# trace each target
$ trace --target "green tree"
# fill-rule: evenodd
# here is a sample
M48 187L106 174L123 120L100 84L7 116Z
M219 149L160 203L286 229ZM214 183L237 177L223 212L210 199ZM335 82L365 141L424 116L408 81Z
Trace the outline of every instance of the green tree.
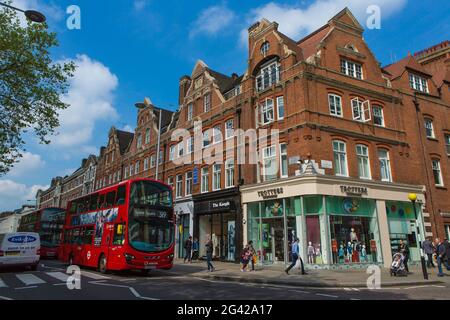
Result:
M61 95L67 92L69 78L73 76L75 66L73 62L56 63L52 61L50 54L50 48L58 46L56 34L48 31L48 24L34 23L28 21L26 26L21 25L16 12L8 8L0 7L0 31L0 176L8 172L21 156L25 145L24 134L29 131L34 132L40 143L46 144L50 143L49 137L59 125L58 112L69 106L61 101Z

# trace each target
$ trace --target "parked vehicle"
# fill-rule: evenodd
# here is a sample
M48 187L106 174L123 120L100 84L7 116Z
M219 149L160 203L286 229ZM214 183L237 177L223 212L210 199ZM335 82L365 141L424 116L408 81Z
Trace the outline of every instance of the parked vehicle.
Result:
M29 267L33 270L36 270L40 259L40 237L38 233L22 232L13 233L0 234L0 268L13 267Z

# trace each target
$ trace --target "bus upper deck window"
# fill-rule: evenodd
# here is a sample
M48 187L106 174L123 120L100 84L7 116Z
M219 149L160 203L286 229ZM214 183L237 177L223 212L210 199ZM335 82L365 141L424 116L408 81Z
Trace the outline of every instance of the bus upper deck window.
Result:
M124 185L120 186L119 186L117 194L116 201L115 205L121 205L125 204L126 192L126 186Z
M110 192L106 195L106 208L108 208L114 206L114 203L116 192L114 191Z

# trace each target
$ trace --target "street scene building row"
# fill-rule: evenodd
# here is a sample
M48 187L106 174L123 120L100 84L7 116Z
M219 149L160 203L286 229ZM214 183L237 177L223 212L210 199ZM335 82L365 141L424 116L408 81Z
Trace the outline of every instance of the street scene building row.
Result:
M347 8L328 20L327 24L300 40L291 39L279 31L277 23L263 19L248 28L248 63L244 74L225 75L212 69L203 61L197 61L190 75L181 76L179 83L179 108L172 112L156 106L147 98L137 104L137 122L134 134L112 127L107 136L107 143L96 156L92 155L70 176L53 178L49 189L37 192L37 207L66 207L67 201L129 178L144 177L160 180L172 186L177 218L176 249L179 258L184 254L183 242L191 235L203 243L212 238L215 258L226 261L238 261L243 245L252 239L260 263L287 263L290 259L290 245L297 236L300 240L301 254L305 262L318 268L360 266L366 263L389 264L400 240L408 241L413 262L420 260L419 242L426 236L448 237L450 228L450 41L445 41L382 68L363 37L363 28ZM191 138L174 140L173 135L185 128ZM410 193L418 194L415 206L407 199ZM258 153L258 163L251 162L253 147ZM199 150L202 162L191 161ZM201 244L200 255L206 255Z

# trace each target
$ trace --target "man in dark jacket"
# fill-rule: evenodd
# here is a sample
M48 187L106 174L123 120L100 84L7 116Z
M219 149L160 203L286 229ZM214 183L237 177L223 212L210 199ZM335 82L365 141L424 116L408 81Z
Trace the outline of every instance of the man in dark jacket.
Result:
M437 261L438 267L438 277L443 277L444 275L443 271L442 270L442 264L445 260L445 247L443 242L441 242L439 238L435 238L437 239L435 241L437 245L436 248Z
M446 258L445 262L446 264L446 268L449 272L450 270L450 241L449 243L448 239L444 239L444 245Z
M433 255L435 250L433 242L432 242L430 237L428 237L423 243L423 249L428 258L427 262L427 266L429 269L432 265L433 269L435 266L433 262Z
M184 263L187 259L191 264L192 252L192 236L189 236L189 237L185 242L184 246L185 252Z

